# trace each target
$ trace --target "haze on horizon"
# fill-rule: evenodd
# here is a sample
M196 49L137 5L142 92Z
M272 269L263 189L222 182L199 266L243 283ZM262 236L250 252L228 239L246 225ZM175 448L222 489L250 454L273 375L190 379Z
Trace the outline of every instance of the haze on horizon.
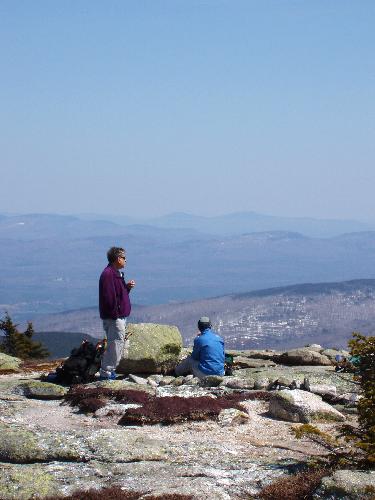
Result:
M103 213L144 217L179 211L209 216L233 212L252 211L273 215L366 220L375 220L373 189L375 182L375 34L375 3L369 0L358 2L343 0L305 2L268 0L148 0L103 2L83 0L62 2L1 0L0 7L1 80L0 85L2 116L0 131L2 194L0 212Z

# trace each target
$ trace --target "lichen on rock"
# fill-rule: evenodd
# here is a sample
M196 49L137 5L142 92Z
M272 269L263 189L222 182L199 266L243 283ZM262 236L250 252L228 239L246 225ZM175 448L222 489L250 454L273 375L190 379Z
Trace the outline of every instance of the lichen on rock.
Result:
M61 487L52 474L37 464L27 465L2 464L0 478L0 498L5 500L28 500L31 498L43 498L49 496L57 497L61 492Z
M22 360L16 357L11 356L4 353L0 352L0 374L3 372L17 372L21 363L22 363Z
M162 373L166 373L174 368L178 362L179 357L182 347L182 337L177 327L166 325L161 325L149 323L142 323L138 324L129 324L127 328L130 338L130 345L129 350L121 360L116 372L125 374L134 373L153 374Z
M57 399L62 399L69 389L60 385L51 383L34 380L30 380L19 385L19 387L26 397L38 399L44 399L48 400Z

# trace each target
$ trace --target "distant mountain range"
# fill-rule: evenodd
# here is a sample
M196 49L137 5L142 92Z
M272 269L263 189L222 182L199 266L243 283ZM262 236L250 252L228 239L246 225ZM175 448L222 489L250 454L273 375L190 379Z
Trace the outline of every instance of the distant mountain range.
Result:
M147 230L153 232L152 228L170 230L185 237L195 235L202 239L203 234L233 236L247 233L276 231L297 232L309 237L318 238L328 238L351 232L359 232L375 230L375 225L353 220L318 219L302 217L285 217L265 215L254 212L240 212L218 216L206 217L183 213L175 213L153 218L137 218L126 216L120 216L97 214L84 214L77 216L72 215L38 214L0 215L0 237L5 238L25 240L34 239L67 239L109 235L114 236L123 234L125 229L133 233Z
M84 220L77 217L42 214L32 214L0 217L0 313L6 310L18 320L26 319L40 313L49 313L88 307L97 303L97 288L98 276L106 264L106 250L113 245L124 245L128 254L127 279L135 278L138 284L132 293L134 302L147 305L186 301L306 282L332 282L363 278L375 278L375 231L364 231L332 236L339 227L359 230L364 224L347 221L321 221L306 219L287 219L248 213L212 218L176 214L152 220L155 225L134 225L122 226L112 221L98 220ZM291 231L265 231L267 221L280 228L282 224L290 228L293 222L306 228L306 220L323 231L330 226L330 237L314 237ZM252 222L256 222L263 232L245 232ZM213 235L215 224L223 232ZM201 230L212 222L211 226L203 232L197 230L198 224Z
M107 220L124 226L135 225L143 225L171 229L188 229L211 235L231 235L247 233L270 231L278 231L297 232L312 237L333 237L344 233L374 230L375 225L352 220L318 219L302 217L285 217L260 214L255 212L240 212L208 217L194 215L181 212L177 212L154 218L136 218L95 214L96 215L80 215L87 220Z
M146 322L175 325L180 329L186 345L192 345L197 330L196 325L198 318L203 315L209 315L215 328L225 339L227 349L273 348L283 350L312 343L318 343L326 347L346 348L352 331L360 331L365 334L375 334L375 279L333 283L303 284L257 291L241 294L233 294L219 297L181 303L147 306L134 306L130 320L135 323ZM59 348L60 356L65 336L67 344L66 351L70 350L72 343L69 332L75 332L75 339L82 338L83 334L98 338L103 336L102 326L96 307L33 318L36 332L46 331L41 339L53 350Z

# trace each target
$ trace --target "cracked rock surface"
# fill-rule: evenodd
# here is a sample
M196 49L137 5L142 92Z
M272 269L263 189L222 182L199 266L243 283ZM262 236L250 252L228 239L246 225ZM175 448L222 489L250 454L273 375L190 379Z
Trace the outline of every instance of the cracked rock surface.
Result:
M225 411L218 420L186 422L174 425L118 426L122 405L97 412L95 416L83 414L60 400L31 398L19 387L32 386L40 374L18 374L0 375L0 498L4 500L38 498L72 494L74 490L118 486L131 490L151 492L156 495L171 493L189 494L195 498L236 499L254 495L264 486L312 456L323 454L323 449L306 439L296 440L292 431L294 423L273 419L268 415L269 402L255 400L243 402L243 411ZM187 385L179 386L167 385L156 388L117 379L110 387L119 389L131 387L160 395L178 395L182 397L214 394L227 388ZM318 424L326 433L334 430L334 423ZM99 382L89 385L97 387Z

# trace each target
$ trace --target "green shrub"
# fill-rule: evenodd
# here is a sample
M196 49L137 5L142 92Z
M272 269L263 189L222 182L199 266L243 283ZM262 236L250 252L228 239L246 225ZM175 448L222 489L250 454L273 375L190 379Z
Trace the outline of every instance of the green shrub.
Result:
M361 390L361 396L358 405L359 430L355 434L356 445L365 452L367 461L373 464L375 463L375 336L368 337L354 331L353 339L349 341L350 354L358 359L358 372L356 376L360 382Z
M23 333L19 332L17 328L18 325L15 325L7 312L4 319L0 321L0 329L4 334L3 340L0 344L0 351L11 356L14 356L23 359L40 359L48 357L49 353L40 342L33 341L32 338L34 332L33 327L31 322L28 322L27 330Z

